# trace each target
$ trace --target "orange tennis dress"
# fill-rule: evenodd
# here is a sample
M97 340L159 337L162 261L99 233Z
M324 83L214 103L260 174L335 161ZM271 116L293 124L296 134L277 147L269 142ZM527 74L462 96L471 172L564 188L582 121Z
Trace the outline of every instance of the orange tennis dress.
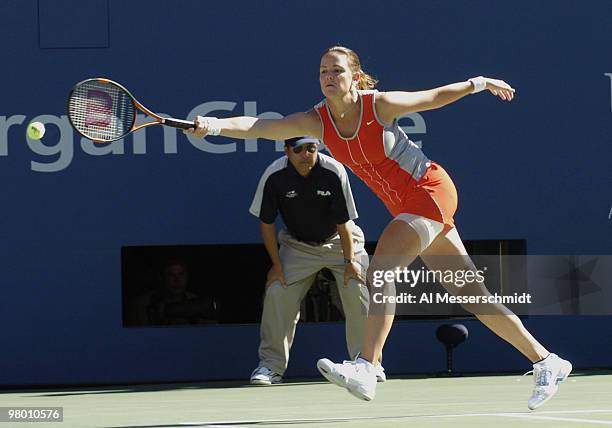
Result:
M375 91L358 91L361 102L361 109L359 125L355 134L349 138L342 137L338 131L325 101L315 106L323 125L323 142L334 158L352 170L383 202L388 210L394 217L404 212L428 218L443 223L445 232L454 227L453 216L457 208L458 199L456 189L450 177L440 165L429 160L418 146L410 140L395 120L389 125L383 124L376 115L375 104Z

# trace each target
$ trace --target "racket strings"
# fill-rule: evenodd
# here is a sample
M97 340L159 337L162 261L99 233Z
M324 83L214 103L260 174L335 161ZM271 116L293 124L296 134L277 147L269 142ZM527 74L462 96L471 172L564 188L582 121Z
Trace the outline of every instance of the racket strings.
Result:
M90 139L100 141L111 141L122 137L130 131L135 121L135 109L130 95L121 88L111 83L89 80L75 87L69 99L69 116L75 128L82 134Z

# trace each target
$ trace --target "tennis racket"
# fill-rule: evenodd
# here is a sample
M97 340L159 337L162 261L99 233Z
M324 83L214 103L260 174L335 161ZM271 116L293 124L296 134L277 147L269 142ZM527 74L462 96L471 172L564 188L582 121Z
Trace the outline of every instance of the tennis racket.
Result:
M123 86L111 80L103 78L91 78L77 83L70 92L68 99L68 117L75 130L85 137L95 142L102 143L111 142L122 138L130 133L145 127L159 124L184 129L195 128L194 122L171 118L163 118L146 108ZM138 110L151 117L151 121L136 125L136 116Z

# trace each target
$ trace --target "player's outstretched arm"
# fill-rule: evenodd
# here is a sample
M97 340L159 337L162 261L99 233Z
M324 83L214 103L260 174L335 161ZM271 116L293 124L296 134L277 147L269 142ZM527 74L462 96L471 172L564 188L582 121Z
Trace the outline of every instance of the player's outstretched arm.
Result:
M376 97L377 112L379 116L384 122L389 123L394 119L406 114L410 113L439 108L454 102L472 93L488 90L494 95L506 101L511 101L514 97L515 90L508 84L501 80L483 77L477 77L464 82L459 82L428 90L414 92L394 91L381 93Z
M311 111L294 113L280 119L262 119L246 116L218 119L219 118L197 116L195 120L196 128L184 131L186 134L193 135L200 138L209 135L220 135L235 138L246 139L263 138L273 140L284 140L290 138L308 135L321 139L321 123L316 112Z

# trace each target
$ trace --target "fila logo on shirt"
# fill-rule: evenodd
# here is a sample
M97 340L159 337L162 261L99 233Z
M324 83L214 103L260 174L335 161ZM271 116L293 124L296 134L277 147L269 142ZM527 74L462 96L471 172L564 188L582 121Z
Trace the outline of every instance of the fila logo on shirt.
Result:
M317 195L322 196L330 196L331 194L332 193L328 190L325 191L321 190L317 190Z
M287 197L285 198L294 198L298 196L298 193L294 190L290 190L292 191L288 191L285 196Z
M609 77L610 81L610 106L612 112L612 73L604 73L605 76Z

